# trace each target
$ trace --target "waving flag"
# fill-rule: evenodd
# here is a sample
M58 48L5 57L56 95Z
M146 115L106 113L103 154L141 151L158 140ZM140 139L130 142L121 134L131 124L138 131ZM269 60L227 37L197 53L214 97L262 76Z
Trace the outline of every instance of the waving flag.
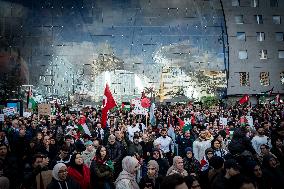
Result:
M35 109L36 107L36 101L34 100L32 90L30 89L28 93L27 104L27 108L30 109Z
M107 115L108 111L115 107L117 105L115 101L109 88L108 84L107 83L105 89L104 93L102 109L102 118L101 120L102 128L105 128L106 126L107 119Z
M249 95L245 94L239 101L240 104L243 104L249 101Z
M155 105L153 102L150 108L150 124L153 126L157 125L156 124L156 119L154 113Z

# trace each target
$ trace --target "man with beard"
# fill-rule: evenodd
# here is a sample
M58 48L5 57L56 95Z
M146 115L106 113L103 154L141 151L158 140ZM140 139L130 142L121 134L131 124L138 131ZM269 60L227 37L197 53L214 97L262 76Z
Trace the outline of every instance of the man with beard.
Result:
M164 155L168 160L170 164L171 166L172 164L173 152L174 148L174 144L172 139L168 136L167 137L168 132L167 134L167 129L165 128L164 127L161 131L161 136L154 141L155 143L155 141L161 145L160 147L164 154Z
M257 153L258 154L262 153L261 152L260 147L262 144L266 144L267 145L271 148L271 141L269 137L265 136L265 132L264 128L260 127L257 130L257 135L253 137L251 143L252 141L252 145L254 149Z
M107 143L106 148L108 151L109 157L112 161L114 165L115 175L115 177L118 176L122 168L121 165L121 161L123 157L121 148L122 148L116 140L116 138L115 136L111 134L108 138L108 145Z
M200 132L199 136L200 137L196 139L193 143L193 153L195 158L200 162L205 155L205 150L211 146L211 140L207 139L206 136L206 131L204 130Z

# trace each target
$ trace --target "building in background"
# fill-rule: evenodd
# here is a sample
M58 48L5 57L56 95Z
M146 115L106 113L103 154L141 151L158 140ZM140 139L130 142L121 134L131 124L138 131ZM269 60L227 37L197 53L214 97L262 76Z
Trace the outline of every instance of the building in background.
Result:
M229 52L229 69L227 95L232 96L247 94L254 96L262 92L270 90L274 87L274 93L284 93L284 87L283 79L284 73L284 1L280 0L221 0L224 12L224 16L226 21L226 27L228 36Z

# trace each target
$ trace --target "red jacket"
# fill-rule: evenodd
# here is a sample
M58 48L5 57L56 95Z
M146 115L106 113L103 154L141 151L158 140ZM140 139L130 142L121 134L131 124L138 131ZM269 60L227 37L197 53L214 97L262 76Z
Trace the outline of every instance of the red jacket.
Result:
M84 163L83 168L83 175L74 168L69 166L67 170L68 171L68 175L72 178L80 185L82 189L89 189L90 187L90 170Z

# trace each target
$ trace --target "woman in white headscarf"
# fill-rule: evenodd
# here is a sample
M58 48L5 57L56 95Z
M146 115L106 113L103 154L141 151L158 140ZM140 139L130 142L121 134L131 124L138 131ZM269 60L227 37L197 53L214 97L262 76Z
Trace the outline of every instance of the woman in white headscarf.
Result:
M135 158L130 156L126 156L122 161L122 166L123 170L119 175L116 181L115 180L115 185L116 189L139 189L139 187L136 180L136 174L140 167L139 161Z
M59 163L55 165L52 171L52 174L53 178L49 185L48 184L47 189L81 189L80 185L72 179L73 178L68 177L67 168L65 164L63 163Z
M177 174L181 174L179 175L186 177L184 176L188 176L188 174L186 170L185 171L182 157L178 156L175 156L173 159L173 165L169 168L167 172L167 177L168 175Z

